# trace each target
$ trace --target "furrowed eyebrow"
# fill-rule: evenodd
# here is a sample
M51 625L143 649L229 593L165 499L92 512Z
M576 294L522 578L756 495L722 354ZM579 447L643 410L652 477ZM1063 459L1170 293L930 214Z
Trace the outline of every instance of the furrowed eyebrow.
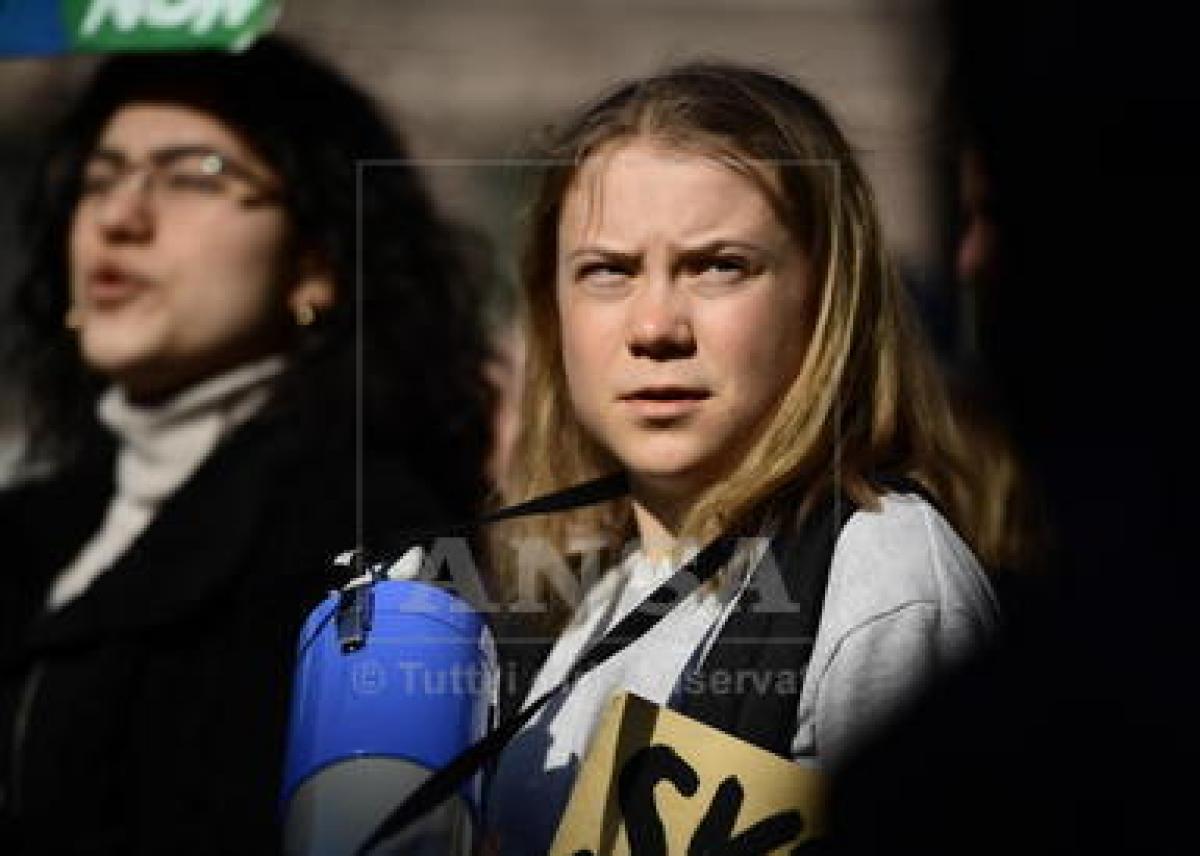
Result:
M681 250L682 255L691 256L714 255L727 250L738 250L766 255L771 254L767 247L751 242L722 239L718 239L690 247L686 247Z
M620 262L626 264L637 264L640 260L640 254L622 252L608 248L593 245L580 247L568 254L567 261L574 262L584 257Z
M683 259L692 259L709 257L732 250L736 250L757 256L768 261L775 257L775 252L763 245L751 242L726 239L718 239L701 244L677 250L677 257ZM637 253L628 253L597 245L585 245L574 250L567 255L566 260L568 264L574 264L583 258L618 263L635 267L641 263L641 255Z

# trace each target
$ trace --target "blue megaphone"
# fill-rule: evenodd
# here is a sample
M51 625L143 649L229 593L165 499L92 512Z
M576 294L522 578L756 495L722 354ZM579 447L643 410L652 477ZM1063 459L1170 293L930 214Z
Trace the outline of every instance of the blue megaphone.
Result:
M483 617L459 597L434 585L418 581L377 579L331 594L309 615L300 636L281 804L285 849L289 856L337 856L355 853L389 812L436 770L483 736L489 725L498 683L494 638ZM413 856L471 854L480 829L482 784L478 774L460 785L454 797L373 850L372 854L401 853Z

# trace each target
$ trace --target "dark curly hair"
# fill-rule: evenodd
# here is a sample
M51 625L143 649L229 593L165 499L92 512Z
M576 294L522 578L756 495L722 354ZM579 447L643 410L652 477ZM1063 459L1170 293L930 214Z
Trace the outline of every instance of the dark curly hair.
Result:
M400 456L438 498L447 514L470 514L484 497L484 463L488 449L490 393L482 368L489 353L481 317L482 283L470 234L441 219L403 144L368 97L331 68L294 45L273 36L236 55L213 52L120 56L102 64L44 156L22 218L31 263L15 287L8 366L25 388L31 453L60 460L70 455L93 422L93 403L102 381L87 371L63 322L68 303L67 233L79 192L84 161L113 113L129 103L164 103L201 109L236 131L281 177L294 246L321 259L331 270L337 293L335 306L295 336L288 371L280 381L271 406L275 415L290 420L315 443L361 443L365 453Z

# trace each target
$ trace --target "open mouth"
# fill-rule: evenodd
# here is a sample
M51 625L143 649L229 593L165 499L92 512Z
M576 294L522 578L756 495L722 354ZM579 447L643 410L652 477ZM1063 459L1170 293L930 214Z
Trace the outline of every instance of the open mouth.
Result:
M95 268L87 277L85 293L89 303L99 309L117 306L126 302L144 290L150 284L147 278L116 265L106 264Z

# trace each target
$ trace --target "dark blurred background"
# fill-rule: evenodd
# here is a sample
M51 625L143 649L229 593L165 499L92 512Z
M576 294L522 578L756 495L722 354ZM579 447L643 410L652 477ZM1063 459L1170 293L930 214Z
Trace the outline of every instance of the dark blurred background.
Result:
M845 776L837 799L843 853L1186 853L1194 851L1195 775L1200 756L1195 630L1198 595L1194 531L1195 252L1200 171L1197 160L1195 43L1183 3L1017 1L954 4L947 17L955 111L984 168L992 191L985 207L996 234L992 288L982 312L976 377L988 384L1042 493L1054 529L1046 580L1011 612L1007 646L934 690Z

